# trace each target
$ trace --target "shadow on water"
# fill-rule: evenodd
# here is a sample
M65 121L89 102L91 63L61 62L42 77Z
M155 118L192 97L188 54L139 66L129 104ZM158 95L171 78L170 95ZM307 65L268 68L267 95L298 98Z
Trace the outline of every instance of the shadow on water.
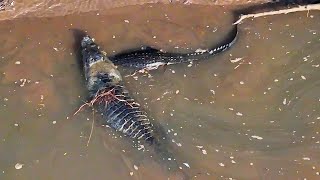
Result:
M83 65L81 51L81 41L83 37L87 35L87 34L84 30L76 29L69 29L73 36L74 40L73 50L75 54L75 59L76 57L78 68L79 66L79 70L83 75ZM84 78L84 75L83 76Z

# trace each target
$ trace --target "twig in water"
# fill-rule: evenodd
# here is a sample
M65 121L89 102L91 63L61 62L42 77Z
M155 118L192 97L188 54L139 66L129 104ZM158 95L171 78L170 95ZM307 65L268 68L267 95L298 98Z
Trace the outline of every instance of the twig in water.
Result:
M93 108L92 110L92 114L93 114L92 118L93 118L92 120L91 129L88 141L87 142L87 148L89 144L92 136L94 124L95 119L94 121L94 110Z
M89 102L87 102L80 106L79 109L73 114L75 115L79 112L86 106L93 107L93 105L97 102L103 102L107 103L113 99L115 99L119 101L123 101L133 108L135 107L130 103L127 101L123 99L121 99L115 95L113 91L116 89L112 88L111 90L106 91L106 89L98 90L93 99ZM94 107L92 110L93 115L92 118L93 118L91 126L91 130L88 141L87 142L87 146L89 145L93 131L94 123Z
M103 93L99 94L99 92L98 90L94 98L89 102L87 102L80 106L79 109L73 114L75 115L80 111L86 106L92 107L96 101L103 97L107 95L110 95L111 93L114 89L112 89L108 91Z
M87 102L80 106L79 109L73 114L75 115L79 112L86 106L93 107L93 105L97 102L103 102L107 103L113 99L127 103L131 108L134 108L134 106L130 103L127 101L123 99L121 99L116 95L115 95L113 91L115 90L113 87L112 89L105 92L104 92L106 89L99 90L94 97L90 102Z
M75 115L80 111L81 111L84 106L90 106L91 105L90 101L89 103L85 103L79 107L79 109L73 114Z
M251 18L255 18L260 17L273 15L286 14L294 12L307 11L309 12L311 10L320 10L320 4L310 4L310 5L294 7L294 8L280 10L267 12L253 14L241 15L239 20L238 20L234 23L233 23L234 25L238 24L244 20L244 19Z

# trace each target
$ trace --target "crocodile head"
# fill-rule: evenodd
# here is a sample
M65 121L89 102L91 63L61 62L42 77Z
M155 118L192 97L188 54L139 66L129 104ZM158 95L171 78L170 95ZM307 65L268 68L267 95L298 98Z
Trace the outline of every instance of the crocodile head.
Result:
M106 56L105 52L101 51L99 47L94 41L94 39L87 35L82 38L81 44L82 52L82 59L88 88L90 91L94 91L103 87L106 87L115 85L121 82L122 78L120 73L117 69L117 68Z
M100 51L99 49L100 49L98 45L94 42L94 38L89 37L91 36L85 35L87 36L84 36L81 42L82 53L84 66L86 67L90 67L91 65L103 60L103 55Z

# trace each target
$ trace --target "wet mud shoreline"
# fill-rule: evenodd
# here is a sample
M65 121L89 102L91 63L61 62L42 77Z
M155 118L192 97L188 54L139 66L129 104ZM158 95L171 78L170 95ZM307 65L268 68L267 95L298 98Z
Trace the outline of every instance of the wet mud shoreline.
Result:
M294 1L284 0L275 1L269 0L257 0L253 1L247 0L221 0L216 1L204 0L143 0L117 1L104 1L96 0L87 2L85 1L60 1L56 2L36 0L29 0L20 2L12 0L4 0L0 2L0 20L12 19L16 18L29 17L47 17L64 16L74 14L78 14L91 12L102 13L111 9L122 7L138 5L149 5L166 4L171 6L182 5L192 5L213 6L228 7L232 10L247 8L255 8L269 4L268 6L272 5L277 4L276 6L280 5L295 4L304 4L313 3L318 0L292 0Z

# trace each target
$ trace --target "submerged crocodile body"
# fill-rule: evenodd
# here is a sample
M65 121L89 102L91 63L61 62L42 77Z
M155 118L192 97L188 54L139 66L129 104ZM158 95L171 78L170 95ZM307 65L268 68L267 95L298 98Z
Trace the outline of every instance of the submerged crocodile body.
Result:
M88 88L90 97L93 101L96 107L96 109L102 116L103 122L111 127L115 130L120 132L126 136L137 140L138 145L146 144L154 155L155 160L161 163L165 169L178 174L185 179L187 179L187 175L180 170L178 163L174 158L167 138L162 128L158 125L154 126L149 119L148 114L141 109L139 104L135 102L133 98L130 97L129 93L123 84L121 75L116 66L106 57L104 52L100 51L98 45L94 43L94 40L88 36L84 36L81 42L81 51L85 74L87 88Z
M180 63L194 61L203 59L207 59L217 54L226 50L232 46L236 41L238 33L237 25L235 26L231 32L226 36L225 40L216 46L210 49L204 50L198 50L194 52L190 53L175 53L163 52L157 49L147 47L143 49L134 51L125 52L108 57L115 65L119 66L130 67L140 69L148 69L146 70L156 69L162 65L167 65Z
M235 42L238 33L236 27L229 37L222 44L213 49L185 54L173 53L165 53L155 49L149 48L143 50L119 54L108 58L105 53L100 50L98 45L94 41L94 39L88 36L84 36L81 42L81 51L84 68L87 87L90 96L97 108L96 109L102 115L104 123L127 136L151 145L159 160L165 161L167 168L173 170L181 169L175 160L171 161L173 157L168 147L168 142L163 132L160 127L155 128L151 122L146 112L142 111L139 104L132 98L123 83L121 75L117 69L117 65L132 67L140 69L155 69L162 65L174 64L203 59L208 58L229 48ZM182 176L187 177L184 173Z
M154 143L153 127L146 113L141 110L139 104L135 102L133 98L130 97L128 92L122 83L122 78L120 73L115 66L104 54L89 36L85 36L81 41L82 53L85 74L90 97L92 99L96 98L96 102L98 110L104 118L106 124L128 136L139 140L143 140L151 144Z

